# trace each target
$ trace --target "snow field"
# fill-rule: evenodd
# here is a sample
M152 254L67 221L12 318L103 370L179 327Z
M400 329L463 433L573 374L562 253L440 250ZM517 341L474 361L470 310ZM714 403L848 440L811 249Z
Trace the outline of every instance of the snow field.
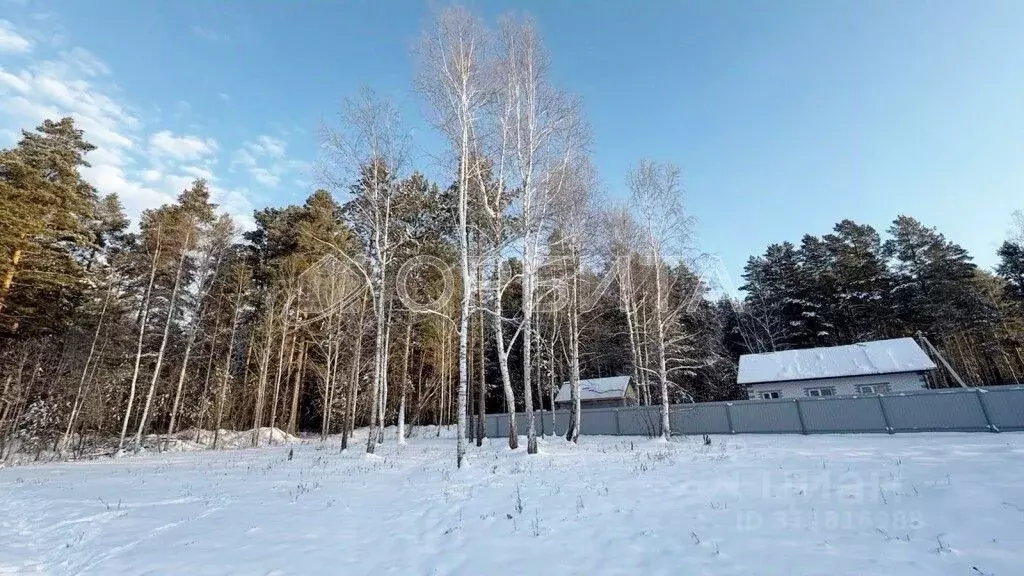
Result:
M454 468L454 440L424 428L404 446L396 445L392 429L374 456L364 455L358 435L348 452L340 454L337 439L246 450L183 452L0 469L0 574L454 574L961 575L1011 576L1024 573L1024 439L1020 433L779 436L715 436L708 447L697 437L664 442L624 437L583 437L577 447L555 438L543 440L539 456L510 451L502 438L469 449L466 467Z

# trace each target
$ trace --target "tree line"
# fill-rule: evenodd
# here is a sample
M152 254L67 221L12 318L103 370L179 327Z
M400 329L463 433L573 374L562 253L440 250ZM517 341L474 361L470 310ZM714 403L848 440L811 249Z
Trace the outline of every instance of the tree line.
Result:
M873 227L846 220L837 223L831 233L821 236L805 235L798 246L788 242L770 245L762 255L749 258L744 269L744 300L726 308L729 348L734 351L768 352L787 349L840 345L879 339L923 335L931 341L964 379L975 385L1019 383L1024 376L1024 249L1024 216L1018 211L1014 216L1014 230L998 250L999 264L993 272L979 268L965 249L910 216L900 215L892 222L884 239ZM933 374L933 387L957 385L944 370Z
M507 16L493 26L457 6L438 13L415 49L416 89L446 144L436 182L410 162L413 143L396 107L367 88L345 100L338 122L320 130L319 187L300 204L256 210L253 229L243 230L213 203L207 182L198 179L173 202L142 213L133 229L117 197L91 187L79 174L94 147L70 117L46 121L0 155L0 460L19 450L74 455L98 450L134 450L152 444L151 434L197 436L212 429L211 448L223 429L253 430L252 445L260 445L265 427L339 437L346 450L357 427L367 428L366 451L373 452L391 425L402 443L415 425L456 425L456 460L460 465L471 440L482 443L486 412L526 413L527 431L518 431L513 417L503 435L512 449L526 432L527 452L536 452L538 435L557 433L577 442L581 419L580 378L630 374L642 405L661 404L661 434L670 435L669 403L745 398L734 379L739 354L926 333L976 382L1011 382L1024 373L1020 349L1024 270L1020 237L1003 245L998 275L978 270L964 250L909 217L898 218L884 243L872 228L844 220L829 236L773 246L745 266L744 298L712 299L692 250L692 219L685 209L681 171L672 164L641 159L628 174L629 201L618 206L601 196L579 98L553 85L542 39L530 18ZM545 430L535 411L551 409L562 382L569 383L571 414L567 430Z

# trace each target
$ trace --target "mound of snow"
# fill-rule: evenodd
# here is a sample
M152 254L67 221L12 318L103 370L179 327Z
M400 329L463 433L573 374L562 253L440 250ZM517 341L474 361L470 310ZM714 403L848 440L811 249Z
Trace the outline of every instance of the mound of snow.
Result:
M171 436L163 435L150 435L145 438L144 445L152 450L175 452L186 452L213 448L216 443L216 449L235 449L252 447L256 445L261 446L300 443L299 438L275 427L262 427L257 431L253 429L240 431L221 429L216 431L212 430L206 430L188 429L180 431Z

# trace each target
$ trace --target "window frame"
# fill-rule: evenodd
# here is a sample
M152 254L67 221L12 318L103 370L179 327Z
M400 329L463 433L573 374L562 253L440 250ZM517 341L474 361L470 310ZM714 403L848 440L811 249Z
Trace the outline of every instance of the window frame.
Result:
M888 393L892 390L889 382L877 382L879 383L861 384L855 385L856 393L862 395L875 395ZM873 390L870 392L863 391L864 389L869 387Z
M782 390L767 390L763 391L758 391L758 399L763 400L767 400L778 399L782 398Z
M836 386L820 386L818 387L809 387L804 389L805 396L814 398L829 397L836 397ZM827 390L828 394L822 393ZM817 392L817 394L812 394L812 392Z

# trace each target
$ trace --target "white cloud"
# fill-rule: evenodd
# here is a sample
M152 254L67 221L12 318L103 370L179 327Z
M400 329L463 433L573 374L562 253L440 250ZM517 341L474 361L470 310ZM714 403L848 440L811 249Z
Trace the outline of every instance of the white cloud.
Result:
M82 169L83 176L96 187L100 194L117 193L121 200L127 213L134 217L146 209L153 208L174 201L174 196L165 190L138 182L128 178L123 168L114 164L102 164L94 162L92 166Z
M61 53L62 58L67 62L72 63L85 74L89 76L106 76L111 74L110 68L90 52L80 47L75 47L70 50Z
M211 196L213 201L219 205L221 209L232 215L238 225L245 230L251 230L255 228L255 222L252 216L254 209L248 190L227 189L216 185L210 185Z
M23 128L33 128L41 123L42 119L60 117L62 113L59 109L49 104L43 102L31 100L22 96L15 96L0 99L0 108L12 115L30 120L16 127Z
M284 156L286 149L286 144L283 140L267 135L262 135L257 138L256 142L249 143L249 145L258 155L262 155L279 158Z
M179 160L194 160L212 155L217 151L217 142L212 138L204 138L188 135L176 136L168 130L163 130L154 134L150 138L150 152L156 156L164 156Z
M197 166L187 166L182 169L184 173L188 174L194 178L200 178L209 181L215 180L215 176L208 168Z
M301 160L288 160L288 167L290 171L295 172L308 176L312 169L312 164L309 162Z
M113 148L105 147L98 147L88 154L88 160L90 164L99 165L113 165L121 167L134 164L133 158Z
M0 53L26 53L32 51L32 43L27 39L14 30L13 24L6 20L0 19Z
M138 120L124 108L89 82L76 76L77 69L74 60L69 62L61 61L44 61L16 72L0 71L0 111L27 122L32 128L44 119L72 115L95 145L118 149L127 149L133 146L132 139L126 133L139 124Z
M193 177L185 175L168 175L164 177L164 183L172 190L179 192L191 187L194 181Z
M29 83L31 79L24 72L20 75L13 74L6 71L0 66L0 85L5 85L20 93L24 94L29 92L31 88Z
M239 164L250 169L257 166L257 162L256 158L247 148L243 147L235 152L232 162L232 166Z
M72 116L89 141L98 147L85 157L91 165L82 169L83 176L103 194L116 193L121 199L127 214L134 220L144 210L170 202L197 177L208 180L214 201L246 227L252 228L253 197L248 189L236 187L215 177L219 148L218 142L195 129L182 133L160 125L158 115L139 113L145 109L130 106L112 82L112 70L99 58L84 48L71 46L63 37L55 40L54 33L60 30L59 22L47 22L46 32L29 29L16 29L8 22L0 20L0 51L12 45L11 38L29 38L30 58L4 60L4 67L0 67L0 145L11 145L17 141L20 129L32 129L44 120ZM268 136L254 139L252 149L243 144L247 157L232 156L232 166L239 161L248 169L258 170L258 160L272 160L287 168L284 158L287 144L282 140ZM274 164L255 180L263 186L276 185L281 176ZM179 100L174 106L177 113L188 112L187 104Z
M300 176L308 173L309 164L303 161L287 159L287 142L280 138L268 135L260 135L255 139L244 143L242 147L235 151L232 160L231 167L242 166L257 183L269 188L276 188L285 176ZM301 181L301 179L292 178L292 181Z
M269 187L276 187L280 181L280 177L272 173L267 169L259 167L250 168L250 174L260 183Z
M84 48L70 48L58 52L53 59L37 59L27 63L21 69L0 69L0 127L5 130L30 129L40 124L43 120L71 116L90 142L98 147L85 158L91 165L82 169L83 176L103 194L118 193L127 212L132 218L146 208L151 208L173 199L166 189L158 185L159 177L140 178L127 172L127 167L134 165L141 122L125 106L114 99L116 89L96 83L110 73L110 68ZM28 31L26 35L37 39L45 36ZM47 46L46 40L40 40L40 49Z

